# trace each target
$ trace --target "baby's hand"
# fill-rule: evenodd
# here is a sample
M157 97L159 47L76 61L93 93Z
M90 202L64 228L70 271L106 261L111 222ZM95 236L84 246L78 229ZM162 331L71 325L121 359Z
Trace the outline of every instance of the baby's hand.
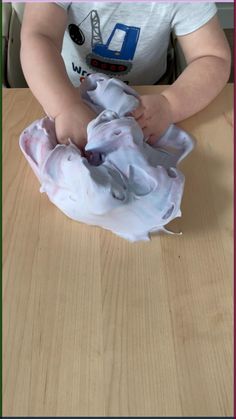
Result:
M159 94L152 94L140 96L140 105L132 112L132 116L136 119L143 131L145 138L148 138L148 143L153 144L166 130L170 126L172 122L171 108L169 103L167 99L163 95Z
M68 144L68 139L70 138L72 142L76 145L82 150L85 146L87 142L87 126L89 122L97 116L88 106L81 101L80 100L63 111L55 117L55 127L57 139L59 143L64 144Z

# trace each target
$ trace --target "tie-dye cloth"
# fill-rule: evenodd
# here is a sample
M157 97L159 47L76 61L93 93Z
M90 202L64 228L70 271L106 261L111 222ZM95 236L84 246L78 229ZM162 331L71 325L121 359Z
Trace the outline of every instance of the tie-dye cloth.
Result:
M126 115L138 106L138 95L133 89L117 79L112 79L100 74L92 74L80 85L80 92L83 99L98 115L96 119L90 122L87 128L87 141L86 150L89 156L88 160L71 141L69 145L58 144L56 139L54 121L46 117L31 124L20 136L20 147L41 184L40 192L45 192L51 201L63 212L72 219L108 229L120 236L131 241L148 240L150 232L167 231L164 226L177 217L181 216L180 206L184 187L184 176L176 166L184 158L190 153L194 145L194 141L187 133L173 125L165 133L158 141L155 146L151 146L145 142L142 131L134 118Z

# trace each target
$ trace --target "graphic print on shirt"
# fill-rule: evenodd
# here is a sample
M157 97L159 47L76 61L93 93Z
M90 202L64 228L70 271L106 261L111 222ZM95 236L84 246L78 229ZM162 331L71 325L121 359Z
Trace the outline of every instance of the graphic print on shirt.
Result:
M106 43L103 42L103 40L100 28L100 21L99 16L96 10L92 10L78 25L70 24L68 28L71 39L78 45L83 45L85 41L85 37L80 27L80 26L90 15L91 31L91 46L92 52L86 56L86 63L91 69L115 76L116 75L121 75L129 73L132 67L132 61L134 57L140 33L140 28L132 26L128 26L121 23L116 23Z

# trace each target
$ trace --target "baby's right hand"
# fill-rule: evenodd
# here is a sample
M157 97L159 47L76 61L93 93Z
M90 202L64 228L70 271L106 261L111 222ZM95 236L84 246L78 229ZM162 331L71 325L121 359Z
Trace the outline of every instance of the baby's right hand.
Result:
M70 108L65 109L59 114L55 118L55 127L58 143L64 144L68 144L68 139L72 139L70 140L81 149L83 149L87 142L87 127L88 123L96 117L96 113L92 110L85 104L81 101L79 101L74 104L69 107Z

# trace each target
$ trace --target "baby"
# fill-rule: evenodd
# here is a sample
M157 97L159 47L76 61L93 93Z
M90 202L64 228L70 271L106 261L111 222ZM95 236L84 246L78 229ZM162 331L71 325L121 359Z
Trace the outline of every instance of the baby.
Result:
M26 4L21 35L21 63L28 85L49 116L55 119L55 126L58 143L67 143L69 137L81 149L85 147L87 124L97 116L81 99L77 88L84 76L92 73L101 72L120 79L132 85L156 84L166 72L167 56L170 34L174 32L185 56L187 67L174 83L166 87L161 94L149 94L140 96L139 104L132 114L138 123L150 144L154 143L168 128L171 124L184 120L207 106L217 95L228 81L231 61L229 46L217 18L215 3L159 3L149 2L137 3L79 2L77 3L38 3Z

